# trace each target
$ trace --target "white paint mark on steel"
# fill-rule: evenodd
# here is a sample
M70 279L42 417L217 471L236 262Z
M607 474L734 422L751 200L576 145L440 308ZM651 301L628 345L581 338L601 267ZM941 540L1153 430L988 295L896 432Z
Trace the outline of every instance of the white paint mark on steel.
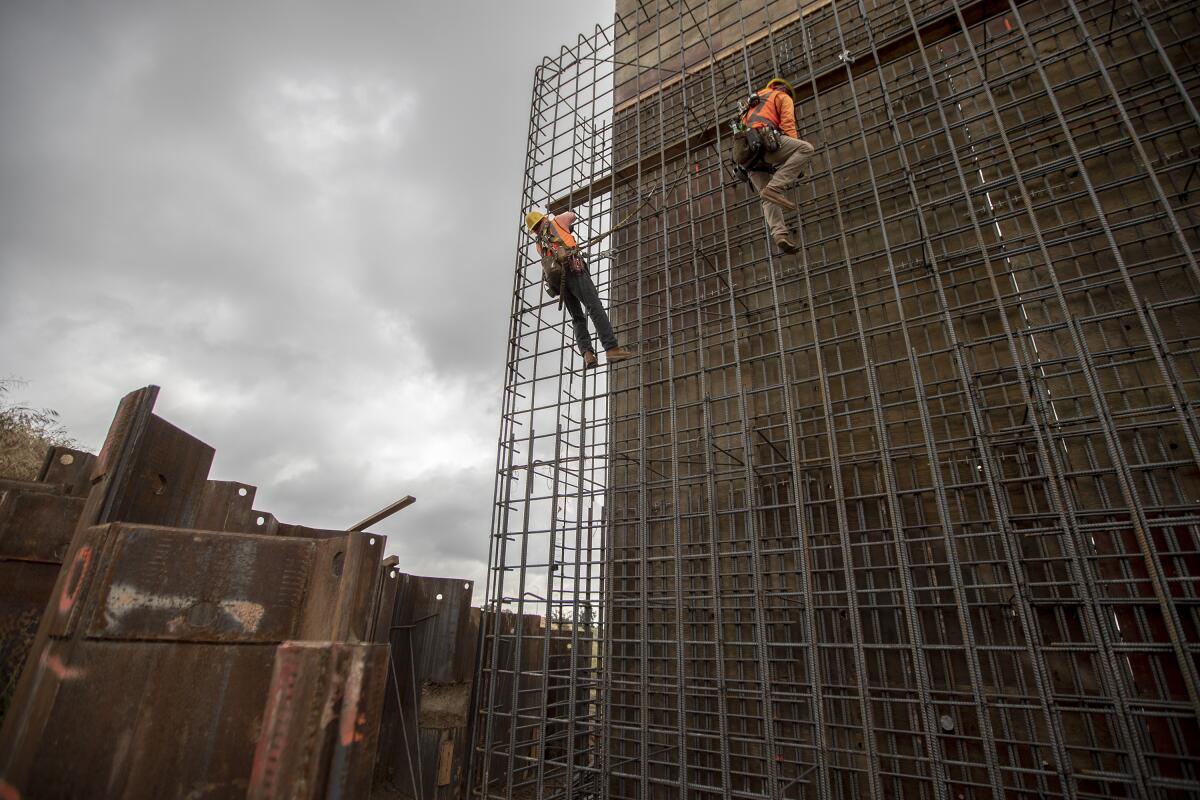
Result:
M195 596L153 593L125 583L114 583L110 587L105 607L105 620L108 627L119 627L126 616L135 610L174 611L183 612L204 600ZM247 633L255 633L259 627L266 608L261 604L249 600L220 600L218 607ZM169 629L176 630L185 620L181 614L168 622Z
M220 606L223 611L239 623L246 632L254 632L258 630L265 610L262 604L241 600L222 600Z

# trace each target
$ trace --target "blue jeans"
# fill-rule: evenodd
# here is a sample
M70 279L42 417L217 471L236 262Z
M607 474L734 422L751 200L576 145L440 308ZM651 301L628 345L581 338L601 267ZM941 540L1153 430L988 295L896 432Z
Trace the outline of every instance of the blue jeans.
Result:
M594 352L586 316L590 315L598 337L606 350L617 346L617 340L606 312L598 295L596 288L587 272L575 273L569 270L566 274L566 291L563 298L565 306L571 316L577 345L581 353Z

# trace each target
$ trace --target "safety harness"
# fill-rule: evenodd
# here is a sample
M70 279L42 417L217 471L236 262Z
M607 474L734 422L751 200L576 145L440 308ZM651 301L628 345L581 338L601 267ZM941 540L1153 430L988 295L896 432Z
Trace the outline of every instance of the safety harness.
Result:
M753 171L775 173L775 168L764 162L768 153L777 151L780 145L781 132L777 112L768 117L767 108L774 108L772 101L781 90L771 88L766 95L756 93L745 101L738 121L733 124L735 129L732 159L736 168L743 178L748 178L748 173Z
M558 296L560 306L566 289L566 267L576 259L581 258L576 240L571 233L553 218L548 218L538 233L537 244L539 255L550 254L550 265L543 264L546 287L555 289L550 294Z
M772 99L782 91L777 89L769 89L766 96L757 93L747 100L747 111L743 114L742 123L748 128L753 128L759 125L778 131L780 123L778 112L774 113L774 120L764 114L767 108L772 106Z
M550 252L552 264L548 269L543 262L546 286L551 295L558 294L560 308L562 304L562 296L565 291L565 270L561 263L570 263L572 259L576 259L581 272L587 272L587 262L582 253L584 246L595 246L636 218L646 206L650 204L659 185L656 180L645 192L641 203L623 218L602 234L590 238L581 243L577 242L572 233L552 218L547 219L551 225L543 225L536 238L536 244L540 257Z

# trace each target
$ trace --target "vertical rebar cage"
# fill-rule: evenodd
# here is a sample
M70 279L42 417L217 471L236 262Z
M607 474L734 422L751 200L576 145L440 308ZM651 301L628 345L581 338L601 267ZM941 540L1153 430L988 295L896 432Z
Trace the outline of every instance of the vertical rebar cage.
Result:
M1192 1L618 0L615 21L544 61L535 75L523 206L575 211L597 233L649 203L590 253L590 268L622 340L635 343L638 359L585 374L564 314L540 288L540 266L522 233L516 265L471 773L473 796L492 798L1166 797L1200 795L1200 541L1200 205L1200 12ZM735 103L777 74L795 84L797 124L818 152L795 191L797 256L773 252L757 197L726 166Z

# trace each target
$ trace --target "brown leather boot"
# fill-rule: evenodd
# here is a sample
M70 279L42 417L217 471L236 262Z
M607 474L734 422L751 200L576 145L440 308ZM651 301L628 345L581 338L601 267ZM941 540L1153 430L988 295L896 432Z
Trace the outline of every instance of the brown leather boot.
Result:
M792 211L797 211L798 207L795 203L791 201L781 189L768 185L761 190L760 195L762 199Z
M606 349L606 361L609 363L615 363L632 358L636 355L631 351L623 347L618 346Z
M794 254L800 250L792 240L791 241L790 235L785 235L775 239L776 246L785 254Z
M595 353L591 351L583 353L584 370L594 368L597 366L597 358Z

